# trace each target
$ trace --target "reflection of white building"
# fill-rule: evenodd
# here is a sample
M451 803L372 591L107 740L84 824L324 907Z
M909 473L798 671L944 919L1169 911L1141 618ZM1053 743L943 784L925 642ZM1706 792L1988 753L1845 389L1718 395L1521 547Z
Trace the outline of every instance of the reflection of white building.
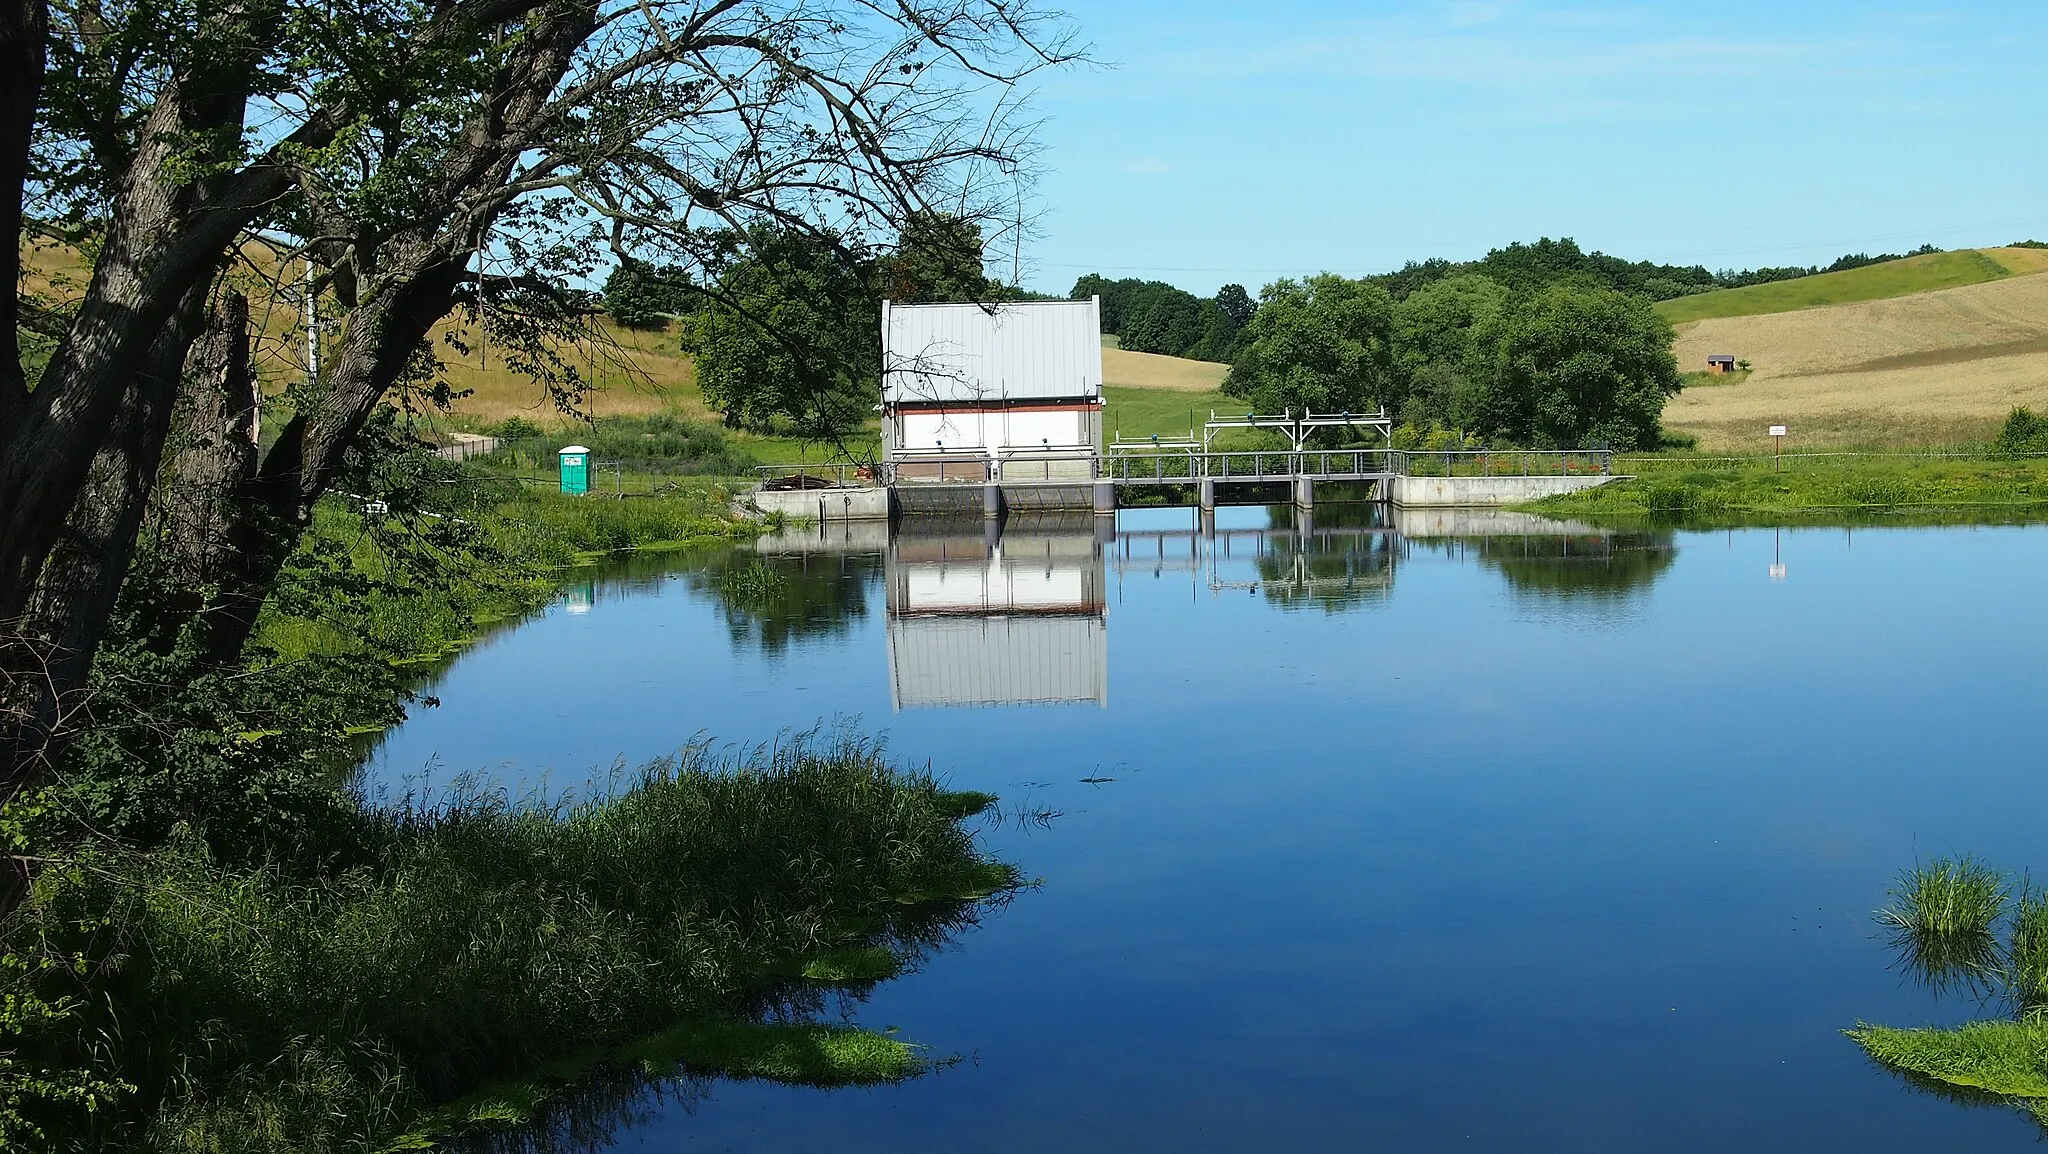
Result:
M1107 655L1104 557L1090 525L1075 531L1048 534L1013 530L991 544L978 532L934 536L912 530L892 540L886 558L888 634L892 703L898 709L953 705L1091 702L1107 704Z
M886 457L897 464L899 478L920 479L942 459L1014 457L1044 454L1100 453L1102 445L1102 367L1098 300L905 305L883 302L882 438Z

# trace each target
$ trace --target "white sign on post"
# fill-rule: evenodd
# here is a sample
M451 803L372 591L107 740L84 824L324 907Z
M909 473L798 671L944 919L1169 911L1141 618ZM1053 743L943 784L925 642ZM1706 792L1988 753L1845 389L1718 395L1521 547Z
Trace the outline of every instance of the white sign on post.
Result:
M1788 435L1788 428L1784 425L1771 425L1769 428L1769 435L1773 437L1783 437Z

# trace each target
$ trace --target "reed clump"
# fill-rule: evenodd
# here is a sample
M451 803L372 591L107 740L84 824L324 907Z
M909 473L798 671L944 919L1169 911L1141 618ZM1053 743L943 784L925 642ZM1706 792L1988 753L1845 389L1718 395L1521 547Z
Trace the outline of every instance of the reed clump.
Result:
M1877 914L1881 923L1919 935L1988 935L2009 899L2009 888L2001 872L1988 865L1968 857L1957 859L1939 859L1904 870L1892 895L1895 901Z
M982 855L959 800L926 774L894 768L872 742L809 738L722 759L700 749L644 768L614 793L571 804L519 804L480 789L364 815L353 869L309 875L266 863L222 863L193 835L146 853L89 845L41 874L33 896L4 928L10 953L68 960L35 973L44 1001L71 998L62 1027L23 1029L14 1058L39 1071L88 1068L133 1089L92 1113L48 1102L36 1124L82 1149L376 1149L422 1127L504 1117L505 1094L486 1095L495 1110L473 1115L450 1107L495 1085L549 1085L666 1031L660 1053L694 1074L730 1073L838 1083L906 1076L920 1067L913 1051L892 1039L807 1027L835 980L869 983L913 961L1019 886L1017 872ZM765 1018L798 1030L749 1031Z

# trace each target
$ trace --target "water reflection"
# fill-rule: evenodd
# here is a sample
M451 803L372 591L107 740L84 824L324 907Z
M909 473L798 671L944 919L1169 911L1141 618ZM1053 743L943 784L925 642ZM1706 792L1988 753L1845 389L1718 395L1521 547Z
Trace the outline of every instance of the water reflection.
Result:
M1008 523L906 520L889 542L885 561L891 703L895 709L1003 704L1108 703L1104 549L1091 513L1073 517L1012 518Z
M1673 566L1676 556L1675 532L1669 528L1618 530L1503 510L1399 510L1396 517L1405 539L1417 547L1457 554L1502 574L1515 593L1544 601L1618 603L1642 593Z
M1410 510L1363 503L1326 505L1310 513L1285 506L1224 508L1208 514L1184 508L1128 509L1109 519L1084 513L1013 516L1004 520L907 518L897 523L828 523L764 538L754 555L731 553L690 576L693 585L716 595L733 636L773 649L793 637L842 631L867 612L867 591L878 575L883 585L891 708L1042 704L1108 704L1108 608L1130 582L1184 584L1193 599L1249 595L1284 610L1346 612L1383 604L1392 596L1401 559L1412 549L1471 559L1501 574L1518 596L1606 608L1644 593L1675 561L1672 530L1620 531L1501 510L1463 509Z
M869 592L881 573L879 550L869 551L871 541L851 537L834 549L768 548L750 553L726 549L684 572L684 578L691 588L714 599L734 645L748 645L769 653L782 653L800 641L845 635L869 614Z

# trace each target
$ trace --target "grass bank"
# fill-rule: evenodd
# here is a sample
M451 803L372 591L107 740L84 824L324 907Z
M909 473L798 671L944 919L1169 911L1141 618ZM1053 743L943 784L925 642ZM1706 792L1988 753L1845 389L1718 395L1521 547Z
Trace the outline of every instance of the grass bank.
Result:
M347 653L373 653L401 663L438 661L497 624L522 617L550 600L565 571L620 554L684 549L747 537L757 530L729 513L732 481L701 477L649 477L633 496L560 494L551 478L527 480L476 468L433 466L430 499L415 509L372 515L357 501L332 499L322 504L293 564L294 588L305 596L272 599L260 621L258 641L283 661Z
M799 740L724 761L699 751L648 767L612 794L571 805L516 805L483 790L355 814L350 862L311 877L263 862L226 864L188 837L143 854L108 844L83 846L47 870L6 931L12 956L60 963L1 971L10 1005L25 997L61 1011L34 1021L0 1021L15 1071L91 1071L117 1088L95 1111L56 1096L27 1101L26 1117L55 1147L197 1151L388 1149L477 1125L520 1122L551 1094L598 1070L625 1065L651 1076L723 1074L827 1085L894 1080L919 1072L928 1059L897 1039L819 1021L832 991L858 996L963 929L1020 883L1015 870L984 857L966 821L992 798L949 793L927 774L894 768L874 745L842 738L819 745Z
M0 1147L223 1152L411 1149L464 1128L512 1123L685 1073L840 1085L911 1077L930 1059L905 1041L820 1019L910 965L1017 886L1016 871L983 856L969 823L993 798L946 792L927 774L897 769L861 740L796 741L722 761L696 749L573 804L511 802L486 788L370 806L343 785L360 734L400 720L422 662L441 659L492 623L529 612L590 557L725 539L735 533L722 481L691 478L652 498L567 497L415 454L393 464L374 515L359 498L327 502L266 609L248 666L211 671L143 636L115 636L95 669L98 723L74 745L59 783L0 812L0 845L38 860L34 892L0 929Z
M1685 456L1616 458L1615 472L1636 475L1581 492L1549 498L1521 507L1528 511L1563 517L1606 516L1698 521L1705 524L1766 522L1915 511L1959 510L2024 512L2048 508L2048 458L1950 457L1903 454L1840 454L1791 457L1776 460L1768 456L1707 458Z

